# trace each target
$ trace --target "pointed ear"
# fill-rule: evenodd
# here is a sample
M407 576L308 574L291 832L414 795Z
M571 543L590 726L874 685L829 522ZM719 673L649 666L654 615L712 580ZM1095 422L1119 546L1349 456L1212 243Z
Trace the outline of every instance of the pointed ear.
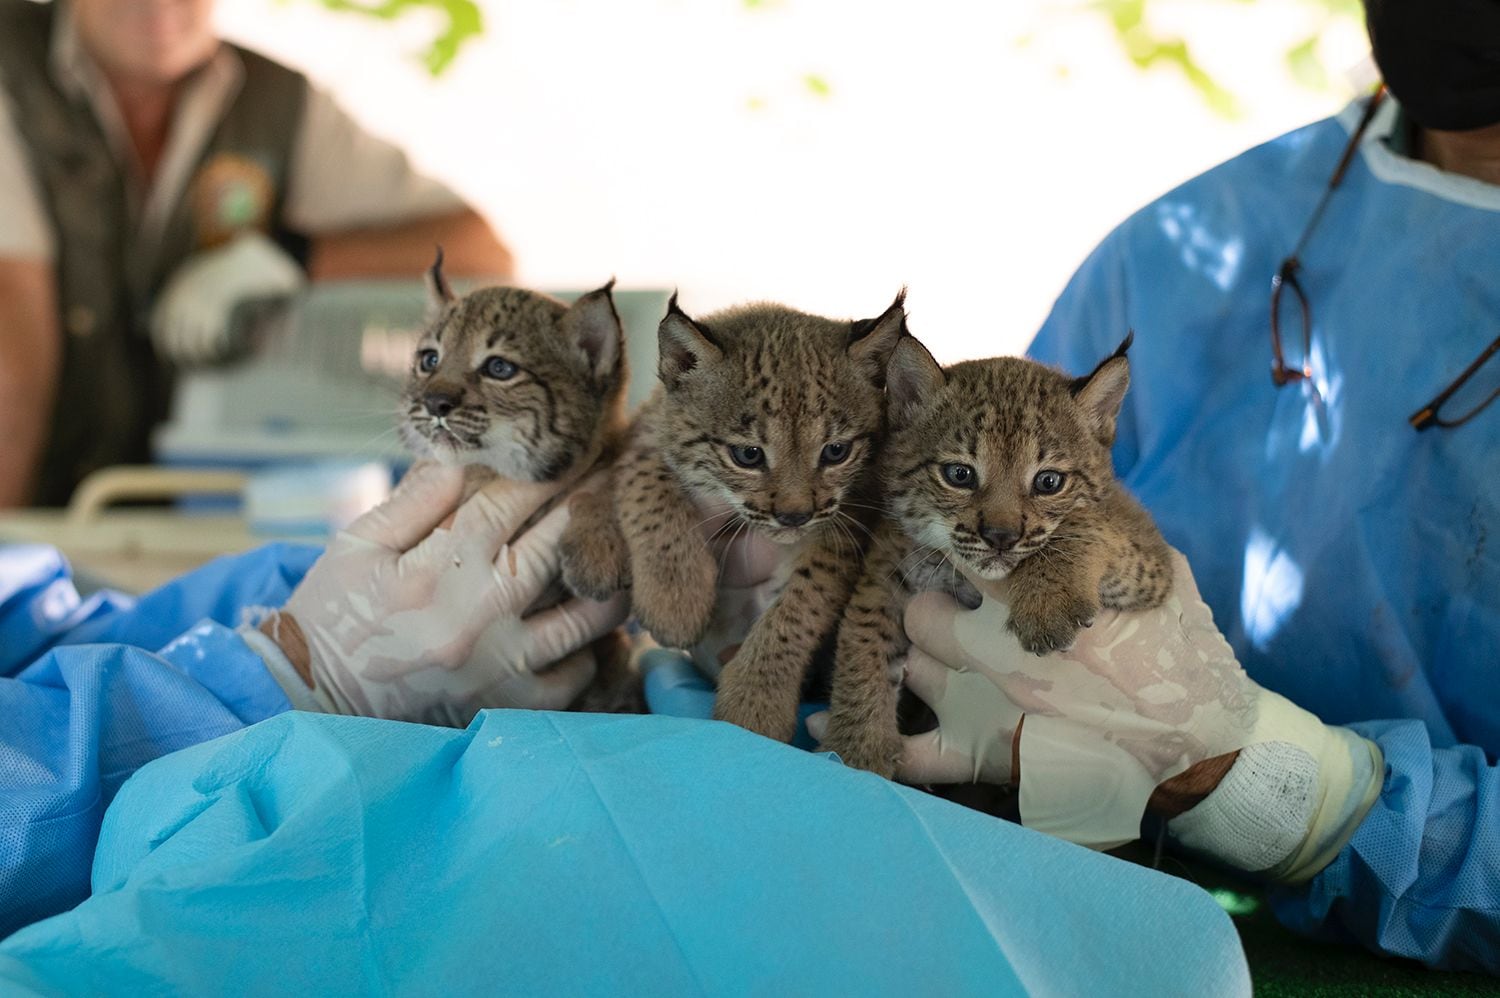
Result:
M906 316L904 304L907 289L903 287L887 310L874 319L855 320L851 325L847 349L849 356L870 378L873 383L883 386L888 363L899 341L906 332Z
M908 335L901 338L893 351L887 370L886 382L888 419L893 429L909 426L920 404L943 387L946 380L943 371L927 349L914 337Z
M723 356L722 348L707 329L695 321L679 308L677 302L678 295L675 291L669 302L667 312L659 326L659 376L669 390L676 388L684 378L696 371L713 364Z
M1133 331L1129 331L1125 339L1112 355L1101 362L1088 377L1075 379L1069 387L1082 412L1089 427L1106 448L1114 444L1117 417L1130 381L1127 352L1133 341Z
M442 246L438 244L434 262L424 275L428 295L427 310L427 318L429 322L435 320L445 307L453 301L455 297L442 271L444 255Z
M623 355L623 329L613 302L612 291L615 281L612 277L607 284L580 297L564 313L560 321L561 331L582 352L589 364L590 373L597 379L606 379L616 371Z

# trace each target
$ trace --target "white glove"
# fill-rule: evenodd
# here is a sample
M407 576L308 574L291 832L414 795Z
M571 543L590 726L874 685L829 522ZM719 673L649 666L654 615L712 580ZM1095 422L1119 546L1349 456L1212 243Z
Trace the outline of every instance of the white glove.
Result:
M734 656L753 625L774 601L784 586L794 565L795 549L776 544L750 529L735 529L738 523L729 507L704 505L698 511L704 515L700 528L719 568L718 585L713 612L706 632L688 652L698 670L711 679L716 679L724 667Z
M1174 551L1175 591L1160 609L1126 613L1103 611L1069 650L1041 657L1026 653L1006 626L1005 582L974 581L986 598L979 609L968 612L943 594L922 594L908 605L904 624L914 644L907 663L907 685L934 709L940 724L934 732L908 738L898 777L911 783L1014 782L1012 748L1019 763L1019 810L1022 824L1091 847L1108 848L1136 839L1147 804L1159 786L1200 764L1197 774L1239 752L1220 782L1202 787L1201 802L1169 821L1168 832L1181 844L1240 869L1288 882L1305 881L1327 865L1352 835L1380 790L1384 766L1378 747L1345 728L1333 727L1248 678L1215 625L1184 558Z
M483 707L563 708L592 680L595 663L587 645L624 621L627 601L621 596L603 603L578 598L522 617L559 575L558 543L569 514L564 501L518 538L512 535L559 487L497 479L460 506L463 468L426 464L414 467L386 503L366 514L337 536L278 613L270 615L257 630L241 631L298 708L462 727ZM451 527L438 525L457 507Z
M292 294L306 282L301 266L264 234L253 230L242 233L225 245L195 255L182 264L169 279L159 295L151 316L151 335L158 354L180 365L200 364L223 358L230 350L230 320L233 308L243 300Z

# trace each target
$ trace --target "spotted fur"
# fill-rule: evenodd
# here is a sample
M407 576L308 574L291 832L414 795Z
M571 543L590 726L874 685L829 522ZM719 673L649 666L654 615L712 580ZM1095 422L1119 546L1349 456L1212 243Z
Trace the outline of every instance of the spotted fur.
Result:
M539 292L513 287L489 287L455 298L441 277L439 260L429 277L431 318L414 354L412 370L402 396L401 436L415 454L445 462L487 466L501 476L517 480L546 481L575 477L594 467L604 451L618 442L623 431L625 372L621 326L610 296L613 282L586 295L570 306Z
M888 359L906 328L902 296L875 320L837 321L766 303L746 305L694 320L677 306L675 296L659 329L661 387L642 412L631 443L616 470L615 506L621 533L613 559L590 557L582 541L564 537L564 578L595 596L628 579L637 618L662 644L688 648L700 638L709 622L716 596L718 568L702 536L703 508L723 507L722 531L752 530L796 550L791 578L719 675L715 716L783 741L793 734L801 686L818 648L833 634L859 570L864 538L868 536L874 457L884 422L882 392Z
M851 764L890 776L900 755L894 665L906 648L899 615L908 595L925 588L947 588L972 607L980 597L957 569L991 581L1009 577L1010 627L1025 648L1039 655L1068 646L1102 607L1126 610L1161 605L1172 581L1167 546L1149 516L1114 478L1110 454L1118 411L1128 385L1127 341L1087 377L1075 378L1023 358L1002 358L962 363L943 370L916 341L904 341L893 356L889 377L890 431L881 461L882 493L891 518L880 528L839 634L829 734L825 745Z
M443 276L441 250L427 277L429 298L428 323L414 353L411 371L402 395L399 434L417 457L465 466L469 494L496 476L517 480L575 482L616 459L626 434L624 399L626 380L622 327L612 301L613 281L568 305L542 293L516 287L489 287L456 297ZM638 677L629 674L624 634L614 633L596 643L597 678L576 706L593 710L643 709ZM574 488L569 512L589 522L611 513L607 487L594 492ZM538 511L522 529L546 514L550 506ZM549 604L565 594L550 595Z

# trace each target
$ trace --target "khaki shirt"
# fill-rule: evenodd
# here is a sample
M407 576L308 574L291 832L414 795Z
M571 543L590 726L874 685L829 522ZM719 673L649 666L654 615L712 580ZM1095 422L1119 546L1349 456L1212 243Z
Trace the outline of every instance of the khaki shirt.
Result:
M460 211L465 205L449 188L415 170L402 150L362 129L327 93L313 85L294 144L283 217L286 227L310 236L388 224ZM52 74L62 88L88 100L127 178L132 211L144 240L158 239L174 207L184 194L202 149L242 83L243 63L229 47L222 47L186 81L170 122L168 137L155 177L147 181L128 137L120 111L102 74L81 45L70 11L60 8L49 59ZM0 86L0 257L52 260L56 254L55 239L24 144L14 127L8 94Z

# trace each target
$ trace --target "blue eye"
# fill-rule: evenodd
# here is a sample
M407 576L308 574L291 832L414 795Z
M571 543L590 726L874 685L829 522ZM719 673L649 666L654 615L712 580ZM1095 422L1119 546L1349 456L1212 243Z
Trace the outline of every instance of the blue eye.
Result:
M840 464L848 458L851 450L850 444L846 442L834 442L826 445L823 449L821 455L821 463L826 466L836 465Z
M944 480L951 486L962 489L972 489L976 487L977 474L971 466L960 463L949 463L942 466L941 470Z
M1054 470L1043 470L1036 475L1033 482L1033 488L1036 494L1045 496L1054 495L1060 492L1066 480L1066 476L1062 473Z
M740 467L750 469L761 467L765 462L765 457L762 448L753 446L732 445L729 449L732 460Z
M431 373L438 367L439 355L437 351L432 349L426 349L418 352L417 358L419 370L423 373Z
M516 365L499 357L491 357L486 361L481 370L485 377L497 380L508 380L516 375L519 370Z

